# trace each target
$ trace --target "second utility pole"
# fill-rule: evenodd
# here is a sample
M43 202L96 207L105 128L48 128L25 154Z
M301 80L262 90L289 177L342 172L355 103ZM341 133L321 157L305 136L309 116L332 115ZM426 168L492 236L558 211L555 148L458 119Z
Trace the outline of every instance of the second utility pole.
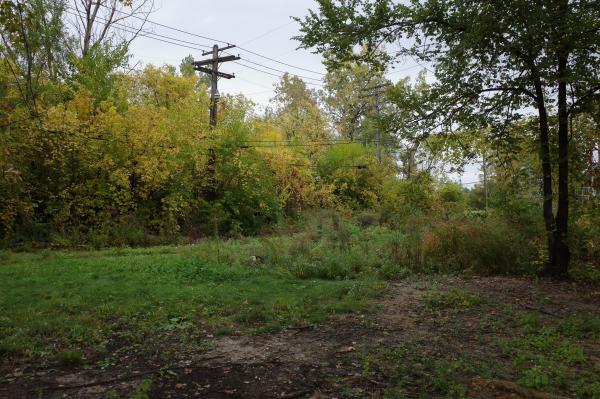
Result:
M384 83L372 87L363 89L362 91L364 94L359 98L364 99L372 97L375 97L375 110L379 119L380 115L380 107L381 109L380 97L382 93L382 89L388 87L390 83ZM378 163L381 163L382 153L382 142L380 121L378 120L376 130L376 154Z
M223 48L219 48L216 44L213 47L212 51L207 52L203 52L203 56L211 54L212 58L200 61L193 62L194 68L197 71L203 72L211 76L211 96L210 119L210 125L215 128L217 124L217 106L220 96L217 85L219 77L230 79L235 78L235 75L223 73L218 71L219 64L226 62L239 60L241 57L232 55L223 57L219 57L219 52L227 50L235 47L235 45L229 45ZM206 68L205 65L211 65L211 68Z

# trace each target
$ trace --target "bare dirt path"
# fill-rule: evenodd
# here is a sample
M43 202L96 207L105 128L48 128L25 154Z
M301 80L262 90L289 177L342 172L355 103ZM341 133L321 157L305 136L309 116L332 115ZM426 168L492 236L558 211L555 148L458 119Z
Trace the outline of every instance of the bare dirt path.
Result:
M167 355L165 348L155 348L143 356L133 354L118 366L102 369L95 367L74 370L62 369L29 369L6 374L0 385L0 398L109 398L126 397L145 398L365 398L401 397L554 398L571 396L580 366L600 370L600 342L595 332L575 334L570 342L585 351L585 364L575 363L565 372L563 384L540 382L541 389L525 388L514 383L521 378L515 357L501 344L517 337L528 337L527 328L543 329L579 317L587 321L600 316L600 290L566 283L539 282L513 278L414 277L402 282L391 283L381 300L379 309L371 314L355 314L338 318L320 326L284 330L276 333L253 336L212 336L208 331L205 338L210 344L201 350Z

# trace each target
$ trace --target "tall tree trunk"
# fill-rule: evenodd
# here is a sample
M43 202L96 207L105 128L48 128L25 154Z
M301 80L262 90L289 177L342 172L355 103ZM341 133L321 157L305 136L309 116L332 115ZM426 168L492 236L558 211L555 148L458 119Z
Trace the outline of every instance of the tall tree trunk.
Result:
M562 50L560 51L558 65L558 76L559 80L558 87L558 164L559 171L558 182L558 206L556 220L556 228L554 240L556 249L557 261L555 265L548 265L554 268L546 272L555 277L567 277L570 259L570 251L567 243L569 211L569 191L568 178L569 156L569 129L567 97L567 84L566 80L567 70L567 52Z
M569 51L564 26L569 9L568 0L558 0L557 14L561 17L555 35L555 44L557 51L558 109L558 204L556 218L556 228L554 233L552 250L555 255L554 262L549 263L544 270L544 274L557 278L563 278L568 276L570 257L570 250L567 243L569 211L569 188L568 179L569 157L569 128L567 95L568 61Z
M553 213L552 169L551 164L549 144L549 127L548 116L542 84L540 79L536 75L534 84L536 93L536 100L539 117L540 139L540 157L542 164L542 172L543 180L542 184L543 196L543 212L546 232L548 252L548 261L544 273L548 270L553 269L557 262L557 254L555 242L555 221Z

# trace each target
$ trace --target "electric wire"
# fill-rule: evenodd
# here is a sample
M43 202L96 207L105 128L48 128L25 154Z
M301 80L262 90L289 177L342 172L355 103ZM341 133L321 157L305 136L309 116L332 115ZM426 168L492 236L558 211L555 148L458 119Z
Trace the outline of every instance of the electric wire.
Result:
M267 90L256 92L246 93L243 95L248 96L254 96L266 94L271 94L273 93L273 89L269 89L271 90Z
M285 24L283 24L264 33L251 39L244 42L240 45L246 45L252 42L267 36L272 33L290 25L295 21L290 21Z
M113 24L123 31L132 34L138 34L139 36L165 43L185 48L202 51L204 49L193 46L198 46L206 48L210 48L212 47L197 43L191 42L168 36L145 30L134 30L136 29L117 22ZM299 75L290 72L277 69L247 59L242 60L260 67L265 68L300 78L300 79L317 81L322 82L322 80L315 78ZM235 63L264 74L266 74L277 77L281 79L283 76L250 66L235 62ZM72 16L81 16L77 12L69 11L65 11ZM310 82L305 82L308 84L322 86L322 84ZM106 22L109 21L101 17L96 17ZM73 7L66 6L72 11Z
M280 80L283 76L284 75L279 75L271 72L265 71L249 65L244 64L238 61L233 61L233 63L243 67L249 69L262 73L273 76L278 77ZM323 87L323 84L316 83L310 82L305 82L306 84L313 85L321 87ZM291 76L297 76L299 75L292 74L290 73Z
M317 142L311 143L303 143L280 145L248 145L244 142L272 142L267 140L263 141L255 140L257 141L247 140L233 145L225 146L212 146L206 149L204 153L211 154L211 150L219 149L224 150L258 148L276 148L296 146L301 146L324 145L328 146L346 144L363 144L354 141L348 142L339 142L321 143ZM80 139L88 142L93 141L97 141L109 143L120 143L129 145L133 143L128 141L114 137L87 136L58 130L41 127L42 130L49 133L61 134L70 136L74 139ZM365 170L370 168L367 164L344 164L342 165L334 165L335 169L344 168L348 168L360 170ZM311 164L302 164L294 163L287 166L314 168L313 169L319 168L319 165ZM171 144L157 144L157 148L168 149L177 149L181 147ZM197 153L198 149L193 152ZM17 122L20 122L25 120L21 120ZM202 140L207 138L203 137Z
M416 65L412 65L412 66L396 70L396 69L386 74L386 76L388 76L399 73L403 72L420 67L422 67L422 66L418 64Z
M231 43L221 40L207 36L194 33L181 29L154 21L148 18L144 18L137 15L133 13L128 13L124 11L115 9L114 11L122 15L125 15L143 21L144 23L148 23L181 33L211 41L225 44L230 45ZM103 4L99 4L103 7L108 9L112 11L113 9ZM209 45L205 47L210 47Z
M255 86L267 89L272 92L273 90L274 92L274 87L269 87L263 84L252 81L245 78L244 77L236 76L236 79L239 79Z
M148 18L143 18L138 15L127 13L121 10L115 10L115 12L129 16L145 22L181 33L216 42L225 44L229 45L233 44L231 42L225 41L210 37L194 33L181 29L154 21ZM236 46L240 50L270 61L296 69L324 76L326 74L324 73L297 66L277 60L254 51L245 48L240 46ZM102 4L102 6L109 9L113 10L107 6ZM202 46L205 47L211 47L209 46Z
M245 62L264 68L274 71L279 72L284 74L288 74L299 77L299 78L312 80L322 82L322 80L320 79L290 73L290 72L274 68L260 64L248 59L241 59ZM224 52L230 55L234 55L228 52Z
M116 26L121 30L128 33L135 34L139 36L178 46L200 51L204 51L201 47L207 48L211 48L209 46L205 46L197 43L185 41L180 39L160 34L145 30L139 30L117 22L111 24ZM65 11L67 14L78 17L81 16L75 12L71 11ZM106 22L107 20L101 17L96 17ZM67 6L67 8L72 9L72 8Z
M267 60L296 69L301 70L312 73L317 74L322 76L326 75L325 73L312 70L305 68L299 67L280 61L274 59L260 54L250 50L238 46L239 49L246 52Z
M274 148L289 147L328 146L350 144L367 144L367 142L345 141L341 141L329 140L331 141L295 143L283 140L245 140L236 145L239 148ZM138 29L116 22L111 23L125 32L136 34L150 39L178 46L196 50L203 50L200 48L212 48L210 46L188 41L173 37L142 29ZM190 32L141 17L132 13L130 14L120 10L114 10L118 13L171 30L200 38L230 45L229 42ZM236 47L240 50L267 60L296 69L324 76L324 73L300 67L271 58L243 47ZM243 60L254 65L275 71L285 73L302 78L320 81L320 79L297 75L248 60ZM124 140L120 140L116 138L108 138L89 136L77 136L85 140L95 140L119 142L129 144ZM282 76L241 63L234 62L242 67L281 78ZM336 167L366 168L366 165L337 165ZM80 11L76 10L75 12L65 11L72 16L81 17ZM308 84L322 86L316 83L306 82ZM109 21L101 17L96 17L107 22ZM246 143L258 143L250 146ZM73 10L71 6L67 6L68 9ZM379 140L383 143L388 140ZM310 166L308 165L294 165L297 166ZM110 8L102 4L100 5L107 8ZM51 132L55 131L44 129ZM270 31L262 36L272 32ZM14 121L18 123L22 121ZM167 148L175 148L171 146Z

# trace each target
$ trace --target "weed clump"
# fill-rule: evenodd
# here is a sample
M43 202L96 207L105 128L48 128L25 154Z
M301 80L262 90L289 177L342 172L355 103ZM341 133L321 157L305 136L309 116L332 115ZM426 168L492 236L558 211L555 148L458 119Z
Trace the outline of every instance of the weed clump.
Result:
M512 338L497 339L496 344L505 355L509 356L512 361L517 383L528 388L552 392L567 389L572 397L583 398L595 398L600 397L600 390L599 369L588 352L587 346L581 345L581 340L597 337L600 332L600 322L596 316L572 316L558 323L553 323L542 320L537 313L526 313L514 318L514 324L518 331Z
M83 355L81 351L77 349L69 349L71 350L66 350L59 352L56 356L56 360L59 365L63 367L75 367L83 364Z
M447 309L453 309L468 308L472 306L480 304L482 300L479 296L463 291L455 289L452 289L444 293L436 292L429 293L425 298L425 302L426 306L429 310L436 311Z

